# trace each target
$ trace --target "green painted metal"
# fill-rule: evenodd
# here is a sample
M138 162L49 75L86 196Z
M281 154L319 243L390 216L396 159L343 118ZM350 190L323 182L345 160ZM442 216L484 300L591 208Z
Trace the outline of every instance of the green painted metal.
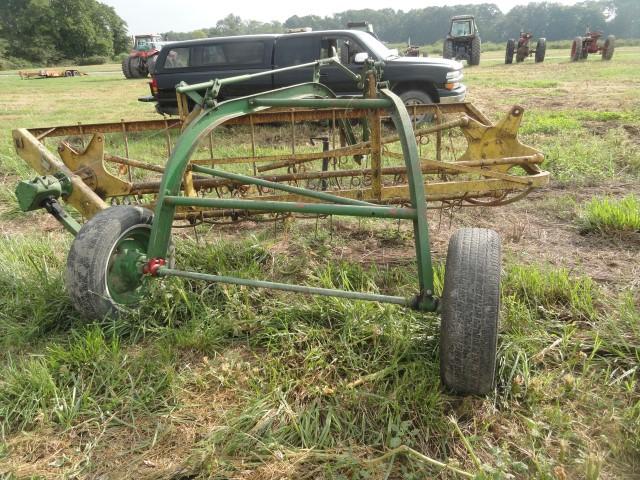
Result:
M393 103L386 99L373 99L351 98L329 99L280 99L279 98L257 98L251 101L251 104L255 106L289 108L338 108L361 109L384 109L393 107Z
M61 197L67 197L71 194L72 186L68 178L62 173L57 175L39 176L30 181L22 181L18 183L15 192L21 210L25 212L43 208L43 202L48 199L52 198L57 199Z
M349 205L377 206L377 205L364 201L342 197L323 192L319 192L303 188L290 186L286 184L264 180L253 177L210 168L197 165L192 165L190 169L194 172L203 173L236 181L241 184L251 184L308 197L335 203Z
M435 311L437 307L437 300L434 296L434 282L430 246L428 226L426 198L421 168L419 152L413 131L410 117L401 99L388 89L381 89L381 94L393 102L395 108L391 109L391 117L398 133L406 166L411 205L416 212L413 224L420 290L420 298L419 309L427 311Z
M180 277L189 279L231 284L253 287L280 290L301 293L345 298L359 300L388 303L406 306L411 306L415 305L415 299L402 297L351 291L336 289L331 289L266 281L208 274L196 272L184 271L162 267L158 271L158 275L167 277L170 276Z
M72 193L73 186L69 178L64 173L56 173L55 175L41 176L37 177L31 181L21 181L17 186L15 192L20 208L24 211L32 211L38 209L44 209L60 222L66 230L75 236L79 231L81 226L62 206L57 200L61 197L65 199Z
M216 208L232 210L262 211L271 212L349 216L415 220L417 210L408 208L399 208L382 206L342 205L315 203L310 203L254 200L209 198L176 196L165 196L163 201L168 205L177 206L189 206L209 208Z
M299 98L320 97L331 98L336 96L328 87L318 83L311 82L279 89L264 93L222 102L215 107L206 109L188 125L179 138L166 165L160 188L154 219L148 254L149 258L165 258L169 243L170 233L175 213L175 205L171 205L164 202L164 196L177 196L180 192L183 177L187 167L190 157L200 141L219 125L233 118L262 110L266 108L249 104L252 99L263 97L276 98Z
M400 304L426 311L435 311L438 305L433 293L434 289L424 186L418 151L409 116L401 100L386 88L380 89L380 98L337 99L331 90L317 82L306 83L220 103L211 102L221 85L245 80L254 76L242 76L177 88L184 94L207 88L203 110L183 131L166 165L159 192L146 257L138 251L139 258L166 258L169 245L171 229L177 206L205 207L234 210L357 216L412 220L414 229L419 281L419 295L412 299L389 296L285 284L183 271L162 267L156 272L161 276L174 276L274 289ZM318 192L192 164L192 171L221 177L247 184L259 185L333 203L282 202L236 199L222 199L180 196L181 186L191 156L201 140L219 125L233 118L273 107L388 109L398 132L406 165L411 204L412 208L398 208L374 205L361 201L343 198L324 192ZM322 63L314 62L303 66L314 66L315 73ZM121 279L126 279L124 273L120 272ZM127 259L126 266L134 265ZM264 72L271 75L277 71Z
M142 292L144 278L141 272L140 266L148 247L151 230L147 227L140 227L128 231L118 240L113 248L107 265L106 280L107 288L110 296L117 304L131 305L139 302Z

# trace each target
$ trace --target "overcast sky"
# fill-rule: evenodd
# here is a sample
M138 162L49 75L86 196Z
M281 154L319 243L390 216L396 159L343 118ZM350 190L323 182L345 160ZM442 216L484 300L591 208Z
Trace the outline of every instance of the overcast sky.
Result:
M265 22L274 20L283 21L293 15L302 16L312 14L324 16L350 9L370 8L375 9L389 8L405 10L450 4L495 3L505 13L515 5L530 3L530 0L462 0L458 1L432 0L322 0L314 2L279 2L271 0L239 0L229 1L201 0L98 0L114 7L116 11L128 24L130 34L157 33L169 31L188 31L214 26L218 20L232 13L246 19L251 19ZM577 0L551 0L555 3L574 4Z

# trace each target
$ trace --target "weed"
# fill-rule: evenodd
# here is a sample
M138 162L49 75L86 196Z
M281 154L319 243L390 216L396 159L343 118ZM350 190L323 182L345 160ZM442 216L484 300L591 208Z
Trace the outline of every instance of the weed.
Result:
M585 233L592 232L600 232L605 233L631 231L632 232L640 232L640 199L634 195L630 194L620 199L615 199L610 197L596 198L592 198L585 206L582 214L580 220L581 231Z

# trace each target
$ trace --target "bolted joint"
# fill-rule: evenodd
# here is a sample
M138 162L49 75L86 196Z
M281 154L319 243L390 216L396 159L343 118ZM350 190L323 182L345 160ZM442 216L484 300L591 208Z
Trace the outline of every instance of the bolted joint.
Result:
M153 258L146 263L143 268L143 272L145 275L158 276L158 270L162 267L166 265L166 260L162 258Z

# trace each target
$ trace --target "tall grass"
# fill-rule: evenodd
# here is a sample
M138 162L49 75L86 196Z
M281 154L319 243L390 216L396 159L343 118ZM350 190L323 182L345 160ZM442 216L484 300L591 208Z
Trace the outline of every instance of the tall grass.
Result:
M605 233L631 231L632 232L640 232L640 199L633 194L629 194L619 199L609 197L593 198L585 205L580 221L582 232L601 232Z

